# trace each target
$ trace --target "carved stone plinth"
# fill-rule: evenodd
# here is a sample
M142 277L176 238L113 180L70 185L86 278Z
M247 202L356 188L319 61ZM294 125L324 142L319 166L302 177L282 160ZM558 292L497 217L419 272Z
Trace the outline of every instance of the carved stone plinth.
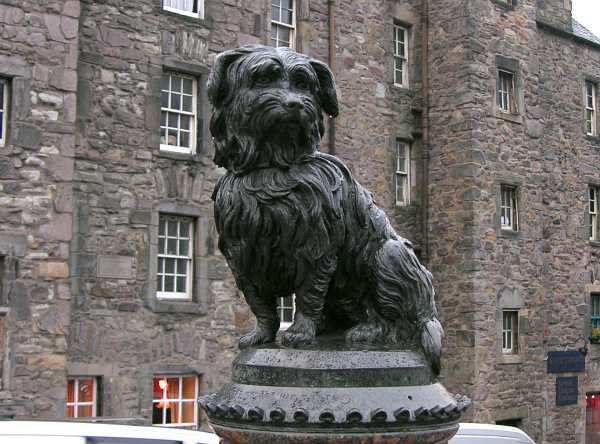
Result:
M314 443L322 444L345 443L375 444L418 443L445 443L456 433L461 412L471 403L467 398L451 396L441 384L436 381L424 357L415 351L352 349L342 347L324 348L321 342L318 349L285 349L273 344L243 351L234 362L232 383L227 385L219 392L202 398L200 402L217 434L228 444Z

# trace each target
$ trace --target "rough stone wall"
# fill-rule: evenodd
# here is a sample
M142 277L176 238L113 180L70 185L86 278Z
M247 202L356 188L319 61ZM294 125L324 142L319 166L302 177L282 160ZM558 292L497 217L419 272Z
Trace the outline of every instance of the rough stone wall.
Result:
M79 1L15 1L7 0L0 5L0 75L10 81L8 144L0 148L0 310L0 396L0 417L29 416L48 418L60 418L64 413L67 341L70 319L69 259L71 236L75 106L76 98Z
M106 2L82 1L78 129L79 135L76 151L75 200L77 206L74 285L76 302L69 345L69 371L73 374L95 374L105 378L104 416L124 416L149 419L151 415L152 375L175 370L184 373L196 370L202 377L200 392L213 391L227 381L241 331L250 328L249 310L242 303L231 276L217 250L210 195L220 173L212 164L212 148L207 129L209 115L205 86L208 69L216 52L242 44L261 41L256 35L265 36L264 6L258 2L206 2L205 21L162 11L160 0L143 0L124 2L115 0ZM161 303L156 301L151 284L155 269L157 220L159 212L190 214L196 218L195 292L194 303ZM163 70L188 73L197 76L202 107L199 125L202 134L195 156L182 156L159 152L160 82ZM115 278L100 271L103 267L118 268L123 261L127 264L122 276Z

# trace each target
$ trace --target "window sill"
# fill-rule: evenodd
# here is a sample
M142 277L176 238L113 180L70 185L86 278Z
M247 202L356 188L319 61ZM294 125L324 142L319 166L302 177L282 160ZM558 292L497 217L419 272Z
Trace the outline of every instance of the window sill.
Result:
M206 314L206 310L196 302L192 301L179 301L159 299L154 298L146 304L154 313L170 313L189 314L202 315Z
M501 237L512 238L516 238L520 236L520 231L516 231L512 229L502 228L500 230L500 235Z
M496 110L496 117L514 123L521 124L523 123L523 119L521 115L519 114L514 114Z
M174 160L187 161L198 163L201 163L200 156L196 153L183 153L171 151L163 150L159 150L154 153L158 157L170 159Z
M518 354L501 354L498 359L497 364L501 365L520 364L523 362L523 357Z
M192 24L195 26L203 26L207 28L212 29L213 25L212 19L206 17L206 14L202 19L198 16L189 15L184 13L175 12L170 10L164 9L160 6L160 13L166 16L175 17L186 23Z

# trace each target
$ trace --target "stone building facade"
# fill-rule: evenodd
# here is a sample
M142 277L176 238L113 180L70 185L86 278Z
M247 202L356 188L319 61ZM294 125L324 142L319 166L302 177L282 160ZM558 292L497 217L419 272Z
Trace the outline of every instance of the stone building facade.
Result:
M600 244L590 201L600 184L599 157L600 41L571 19L569 0L180 0L0 0L0 87L3 91L0 160L0 416L59 418L92 415L142 422L202 425L190 403L197 394L215 390L227 380L239 336L252 327L252 318L217 248L210 194L221 172L213 166L205 81L216 53L247 43L271 44L289 33L296 49L330 64L336 76L341 114L329 122L322 149L340 155L385 210L400 234L413 240L421 257L435 275L439 310L446 332L442 380L451 391L469 394L475 401L467 420L516 424L540 443L585 443L586 411L589 432L594 426L591 396L600 392L600 346L586 343L596 316L593 306L600 291ZM548 352L587 347L586 372L558 374L579 378L576 404L556 406L556 374L547 373Z

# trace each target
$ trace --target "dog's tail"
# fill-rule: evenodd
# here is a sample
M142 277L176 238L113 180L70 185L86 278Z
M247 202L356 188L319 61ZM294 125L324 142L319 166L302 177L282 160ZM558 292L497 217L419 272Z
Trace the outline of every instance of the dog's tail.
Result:
M431 365L432 370L435 374L439 374L441 366L441 351L443 334L443 330L441 325L437 318L433 317L422 324L421 337L421 345L425 354Z
M416 335L425 355L429 362L434 373L439 374L443 333L443 329L438 319L431 273L420 264L409 241L399 237L385 242L376 255L376 277L377 310L383 317L397 326L396 331L399 336L411 336Z

